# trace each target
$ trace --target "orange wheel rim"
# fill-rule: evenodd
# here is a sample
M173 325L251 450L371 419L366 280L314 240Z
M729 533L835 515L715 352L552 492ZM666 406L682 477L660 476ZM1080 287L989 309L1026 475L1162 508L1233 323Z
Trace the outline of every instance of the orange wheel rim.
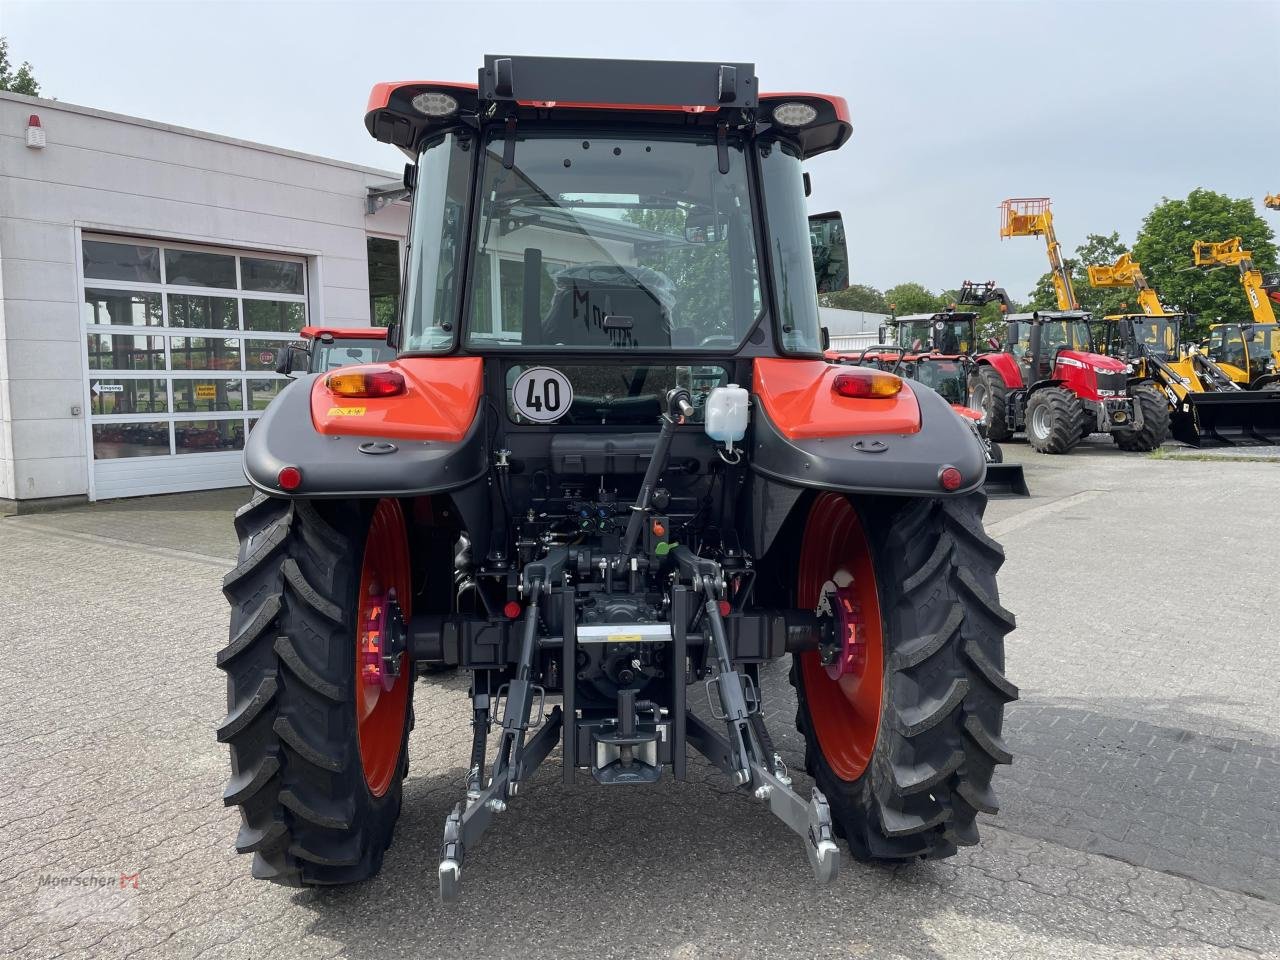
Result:
M390 786L398 765L406 714L411 671L405 653L400 655L399 673L387 689L379 678L372 681L362 673L366 651L380 642L380 633L385 624L385 603L393 595L407 624L411 614L410 561L404 518L399 502L393 499L382 499L378 504L372 517L363 552L355 637L355 706L361 763L369 792L375 796L382 796Z
M805 651L799 658L812 726L827 764L840 779L852 782L864 773L874 750L880 722L883 691L883 633L874 561L858 513L844 496L825 492L814 501L803 536L797 586L797 604L801 610L816 609L828 584L838 583L858 607L857 628L859 653L837 679L816 650Z

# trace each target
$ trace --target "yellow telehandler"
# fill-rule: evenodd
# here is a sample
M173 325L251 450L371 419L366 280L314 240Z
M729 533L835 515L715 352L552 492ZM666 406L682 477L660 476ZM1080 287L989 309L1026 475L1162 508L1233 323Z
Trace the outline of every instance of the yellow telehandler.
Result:
M1240 282L1251 310L1253 322L1247 324L1227 323L1211 325L1208 355L1234 382L1250 390L1280 391L1280 328L1270 298L1278 294L1269 292L1267 280L1254 264L1251 251L1243 249L1243 238L1235 237L1221 242L1197 241L1193 246L1193 261L1196 268L1215 269L1234 266L1238 269ZM1280 207L1280 196L1267 196L1267 206Z
M1172 437L1192 446L1273 443L1280 437L1280 405L1268 402L1272 398L1245 392L1214 360L1193 349L1181 348L1181 331L1184 314L1168 311L1144 276L1139 263L1126 253L1111 265L1088 266L1089 283L1094 287L1134 287L1142 313L1104 316L1100 347L1105 354L1129 362L1132 376L1157 383L1169 403Z

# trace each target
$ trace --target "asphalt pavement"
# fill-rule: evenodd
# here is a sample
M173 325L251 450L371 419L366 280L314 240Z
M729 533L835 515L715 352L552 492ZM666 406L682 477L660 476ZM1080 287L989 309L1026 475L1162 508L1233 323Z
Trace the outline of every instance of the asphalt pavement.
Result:
M1008 556L1000 581L1003 602L1020 621L1008 644L1008 672L1023 696L1008 708L1005 735L1016 761L997 772L1000 815L982 818L982 844L945 861L882 868L849 860L832 889L814 886L800 845L759 803L701 763L689 781L633 791L561 786L555 754L468 859L462 903L448 910L437 903L435 873L443 818L461 794L470 738L465 687L454 675L420 680L403 814L381 876L356 888L298 891L250 880L248 859L232 851L239 815L220 804L229 763L213 732L226 710L223 677L213 664L228 622L219 582L236 550L229 519L244 490L148 498L0 520L0 956L113 958L542 957L816 957L999 958L1280 957L1280 646L1276 627L1280 513L1275 508L1280 469L1274 461L1186 461L1124 454L1092 440L1068 457L1044 457L1012 444L1006 454L1026 463L1032 499L992 501L986 521ZM803 768L784 667L777 665L764 682L775 739L794 770Z

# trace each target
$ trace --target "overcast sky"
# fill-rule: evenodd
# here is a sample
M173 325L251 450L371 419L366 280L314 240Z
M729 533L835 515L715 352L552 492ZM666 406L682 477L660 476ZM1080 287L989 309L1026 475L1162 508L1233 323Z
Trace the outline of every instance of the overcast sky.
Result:
M11 58L31 61L45 94L62 100L395 170L403 163L398 151L369 139L361 123L370 86L379 80L438 79L474 81L483 53L755 61L762 89L841 93L850 103L855 135L842 150L814 160L812 210L842 210L850 237L853 281L883 287L916 279L935 290L993 278L1022 299L1045 268L1044 247L1031 239L998 242L997 205L1006 196L1051 196L1060 238L1069 253L1086 233L1118 231L1130 243L1143 217L1161 196L1182 197L1198 185L1254 200L1280 189L1280 3L1176 2L722 3L281 3L35 3L0 0L0 33L9 37Z

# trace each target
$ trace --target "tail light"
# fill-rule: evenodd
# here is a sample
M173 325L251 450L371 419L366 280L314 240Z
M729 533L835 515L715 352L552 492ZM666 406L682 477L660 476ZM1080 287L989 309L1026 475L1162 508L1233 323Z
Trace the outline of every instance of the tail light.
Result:
M837 374L832 383L832 391L840 396L851 398L887 398L895 396L902 390L903 380L894 374L872 369L858 369Z
M961 486L963 479L961 472L953 466L947 465L940 470L938 477L940 486L945 490L949 492L957 489Z
M397 371L385 366L364 366L346 368L328 375L325 379L325 387L335 396L351 398L373 398L394 396L405 393L406 387L403 375Z

